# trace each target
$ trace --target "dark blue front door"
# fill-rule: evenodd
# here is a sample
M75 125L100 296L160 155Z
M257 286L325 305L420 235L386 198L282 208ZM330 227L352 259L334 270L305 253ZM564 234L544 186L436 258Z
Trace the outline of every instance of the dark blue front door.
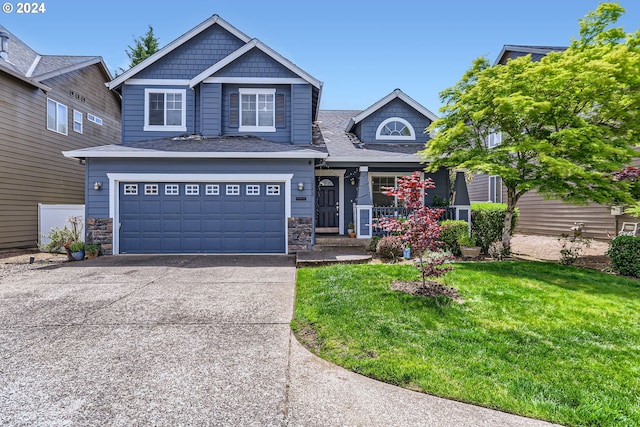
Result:
M285 212L284 183L234 183L230 182L210 183L195 183L174 182L170 183L121 183L119 203L119 253L285 253Z

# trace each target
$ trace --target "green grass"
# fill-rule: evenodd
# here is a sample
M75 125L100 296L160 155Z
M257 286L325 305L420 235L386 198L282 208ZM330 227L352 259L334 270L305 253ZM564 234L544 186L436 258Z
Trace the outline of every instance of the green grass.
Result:
M322 357L361 374L407 388L522 415L574 426L640 426L640 282L587 270L547 263L519 262L460 263L444 279L445 283L458 289L465 300L463 305L445 298L424 298L390 290L389 285L392 280L417 280L418 271L409 265L344 265L298 270L296 308L292 326L300 340Z

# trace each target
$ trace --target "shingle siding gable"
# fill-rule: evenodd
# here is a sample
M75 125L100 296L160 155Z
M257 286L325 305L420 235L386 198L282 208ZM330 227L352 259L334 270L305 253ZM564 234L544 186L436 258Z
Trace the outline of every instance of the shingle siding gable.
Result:
M214 77L248 77L271 78L298 78L300 77L257 48L255 48L239 58L216 73Z
M166 55L133 77L137 79L190 79L197 75L244 45L242 41L218 25L214 25L200 34Z
M429 119L400 99L394 99L364 119L356 128L356 134L362 142L369 143L378 142L401 143L407 141L392 141L376 140L376 131L381 122L392 117L398 117L406 120L413 126L416 138L414 142L425 142L429 139L429 135L424 133L425 128L432 123Z

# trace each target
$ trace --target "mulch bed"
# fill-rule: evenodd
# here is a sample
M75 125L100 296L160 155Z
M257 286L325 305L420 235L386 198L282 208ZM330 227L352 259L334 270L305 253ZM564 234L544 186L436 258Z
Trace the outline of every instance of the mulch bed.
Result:
M428 280L424 286L423 285L422 281L393 281L390 285L391 289L394 290L420 296L433 297L440 297L442 296L450 298L455 301L461 303L464 301L457 289L446 286L438 282Z

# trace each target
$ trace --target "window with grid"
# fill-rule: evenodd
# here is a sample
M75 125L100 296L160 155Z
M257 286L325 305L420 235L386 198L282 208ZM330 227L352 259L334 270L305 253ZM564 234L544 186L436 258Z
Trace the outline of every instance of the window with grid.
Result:
M197 184L188 184L186 185L185 186L185 194L188 195L199 195L199 185Z
M280 195L280 185L267 185L266 192L267 195Z
M159 193L157 184L145 184L145 190L144 194L147 195L158 195Z
M169 131L174 131L178 130L182 131L186 131L186 91L182 89L145 89L145 121L144 130Z
M165 185L165 195L179 195L179 185L175 184L169 184Z
M206 191L206 195L219 195L220 193L219 185L215 184L207 184L205 190Z
M275 89L240 89L240 124L239 131L275 132Z
M240 195L240 185L226 185L226 195Z
M127 195L137 195L138 193L138 185L136 184L125 184L124 187L124 194Z

